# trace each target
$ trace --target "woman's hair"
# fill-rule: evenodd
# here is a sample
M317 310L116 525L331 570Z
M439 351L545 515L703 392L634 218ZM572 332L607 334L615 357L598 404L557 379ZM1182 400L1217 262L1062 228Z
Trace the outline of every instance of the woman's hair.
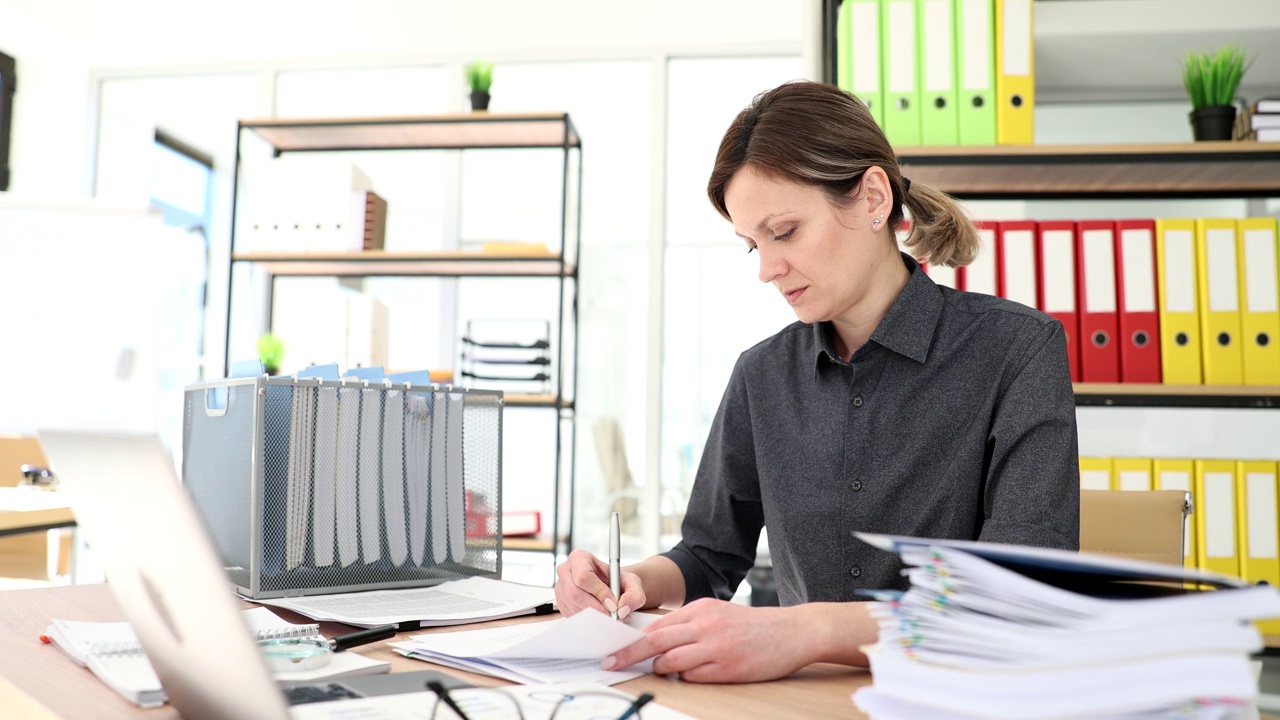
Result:
M888 225L893 231L902 227L904 203L911 216L910 232L903 244L928 262L956 267L971 263L979 248L979 239L973 224L953 198L931 187L903 179L895 153L863 102L828 84L794 80L757 95L748 107L739 113L722 139L708 184L708 197L723 217L729 219L724 197L726 186L737 171L748 165L767 174L796 183L821 188L834 205L847 208L867 168L878 166L887 174L894 197Z

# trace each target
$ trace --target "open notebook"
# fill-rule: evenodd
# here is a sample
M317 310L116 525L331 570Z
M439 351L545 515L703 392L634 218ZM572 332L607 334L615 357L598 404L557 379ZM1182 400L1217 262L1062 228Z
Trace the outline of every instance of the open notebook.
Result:
M142 707L155 707L165 703L167 696L130 623L126 622L91 622L53 619L46 632L46 638L78 664L87 668L118 693ZM301 681L324 680L389 672L391 664L354 653L334 654L328 665L310 670L274 674L275 679L281 681ZM264 606L242 611L242 615L251 637L258 640L315 637L319 635L319 625L314 623L296 624L283 620Z

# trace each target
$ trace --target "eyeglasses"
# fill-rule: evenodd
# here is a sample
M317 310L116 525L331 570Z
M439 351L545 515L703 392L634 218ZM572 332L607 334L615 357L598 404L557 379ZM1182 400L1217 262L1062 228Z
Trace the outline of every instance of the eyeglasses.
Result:
M467 688L450 691L437 681L433 680L426 683L427 688L436 694L439 700L432 709L431 720L555 720L644 720L640 709L654 698L647 692L633 699L625 694L604 690L569 694L550 691L535 691L516 695L502 688Z

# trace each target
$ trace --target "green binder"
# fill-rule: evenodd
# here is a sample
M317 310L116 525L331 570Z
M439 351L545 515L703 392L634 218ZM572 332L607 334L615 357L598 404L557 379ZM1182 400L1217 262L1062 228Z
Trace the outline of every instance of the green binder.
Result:
M997 140L996 124L994 0L955 0L955 16L958 99L958 140L961 145L995 145Z
M881 60L881 28L882 0L844 0L840 11L848 10L846 30L850 50L849 65L850 90L866 104L877 123L884 129L884 95L882 87L883 75Z
M954 145L958 143L958 98L956 78L955 28L953 10L954 0L917 0L917 17L919 42L919 76L922 100L921 111L922 144L927 145Z
M881 48L885 104L884 111L884 131L893 146L917 146L921 144L921 118L917 44L918 40L915 0L884 0L884 17L882 23Z

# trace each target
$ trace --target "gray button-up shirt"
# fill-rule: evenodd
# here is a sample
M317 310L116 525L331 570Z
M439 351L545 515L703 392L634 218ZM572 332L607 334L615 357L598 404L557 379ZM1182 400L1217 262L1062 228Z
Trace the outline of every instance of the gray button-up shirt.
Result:
M766 526L780 603L867 600L857 589L906 588L898 556L871 547L851 536L854 530L915 536L991 541L1073 549L1078 547L1079 479L1075 410L1062 324L1042 313L1009 300L937 286L910 257L903 255L911 277L867 343L844 363L833 349L830 323L795 323L740 355L710 431L687 508L681 542L666 554L682 569L689 601L703 597L729 598L754 563L761 527Z

